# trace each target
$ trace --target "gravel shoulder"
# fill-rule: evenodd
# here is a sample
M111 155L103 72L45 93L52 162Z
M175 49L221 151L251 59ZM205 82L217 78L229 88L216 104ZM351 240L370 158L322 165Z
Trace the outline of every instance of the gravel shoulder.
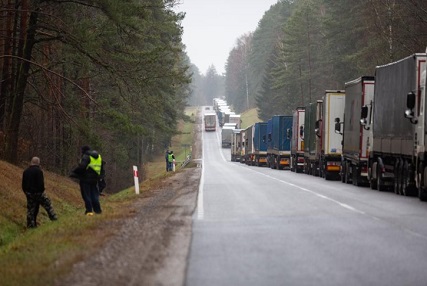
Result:
M201 171L201 167L193 161L192 166L183 169L165 180L160 188L152 191L145 197L134 202L135 215L121 221L117 226L115 222L113 226L122 228L116 235L111 237L103 246L89 257L73 266L72 272L61 281L57 281L56 285L105 285L184 285L185 281L186 269L192 234L192 216L196 207ZM198 118L197 127L195 131L195 137L192 155L196 162L201 156L200 139L201 131L200 118Z

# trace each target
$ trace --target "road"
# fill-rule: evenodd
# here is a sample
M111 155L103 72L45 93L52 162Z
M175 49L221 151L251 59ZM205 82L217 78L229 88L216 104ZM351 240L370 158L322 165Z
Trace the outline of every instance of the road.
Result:
M285 170L274 170L264 167L254 167L230 161L230 149L221 149L219 141L220 137L218 132L203 132L203 147L202 174L197 207L193 217L193 232L185 285L189 286L210 285L385 285L427 285L427 205L416 198L398 196L393 193L383 193L364 187L357 187Z

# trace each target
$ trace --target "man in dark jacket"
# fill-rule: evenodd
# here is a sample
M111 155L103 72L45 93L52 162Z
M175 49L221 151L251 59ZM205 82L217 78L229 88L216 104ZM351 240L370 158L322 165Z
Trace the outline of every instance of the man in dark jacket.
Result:
M50 200L45 193L44 178L43 172L40 167L40 159L37 157L33 157L31 161L31 165L23 172L22 183L22 189L26 195L27 201L27 228L34 228L38 226L36 220L38 213L40 205L45 209L51 221L58 220L52 206Z
M72 172L77 174L80 181L80 186L82 197L84 201L85 205L85 214L87 215L100 214L102 212L99 199L99 194L98 185L99 181L104 179L105 174L104 167L104 163L102 160L101 156L97 151L93 150L88 146L83 146L81 150L82 152L82 157L80 162L77 168Z

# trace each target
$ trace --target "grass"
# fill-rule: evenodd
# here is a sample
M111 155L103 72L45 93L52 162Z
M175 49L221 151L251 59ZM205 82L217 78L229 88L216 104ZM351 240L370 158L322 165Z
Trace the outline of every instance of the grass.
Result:
M133 215L137 211L131 207L136 197L133 186L114 195L100 197L104 213L100 216L87 217L83 215L84 208L79 189L78 184L70 179L45 171L45 177L46 191L58 215L59 220L51 223L42 207L37 219L40 226L36 229L26 229L26 199L20 187L23 169L0 160L0 278L1 286L16 285L26 286L35 285L53 285L55 280L70 271L73 264L95 251L100 246L120 228L110 226L122 219ZM171 148L174 152L178 162L182 162L190 151L187 145L191 146L193 139L194 122L197 110L193 108L185 111L191 117L192 122L179 122L181 133L173 138ZM140 199L151 189L156 188L160 185L163 179L173 174L165 172L165 163L164 156L160 155L154 162L150 162L145 166L149 178L140 184Z
M250 126L257 122L261 122L261 121L258 117L257 109L255 108L254 108L246 111L241 114L241 122L242 120L241 127L243 129L245 129Z

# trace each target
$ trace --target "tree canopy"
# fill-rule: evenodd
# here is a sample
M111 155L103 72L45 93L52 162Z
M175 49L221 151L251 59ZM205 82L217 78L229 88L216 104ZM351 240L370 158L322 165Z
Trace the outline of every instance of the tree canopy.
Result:
M111 186L114 190L124 186L124 178L132 164L140 165L147 161L154 153L163 151L176 131L177 120L184 117L183 111L190 92L189 87L191 75L188 68L189 62L181 43L182 28L180 24L185 15L173 12L174 0L133 0L127 1L83 0L79 1L29 0L2 0L0 14L0 145L0 158L15 163L21 162L36 154L43 159L44 165L51 169L65 174L77 162L80 155L79 146L87 144L101 152L111 174Z
M373 75L376 66L388 63L418 52L426 51L427 35L427 2L419 0L403 1L391 0L345 0L341 1L325 0L280 0L267 11L254 32L252 39L246 48L251 54L243 60L235 55L239 48L239 44L230 52L227 65L240 68L227 70L226 83L237 81L232 86L243 85L244 78L237 79L236 74L249 74L248 82L250 102L255 103L260 118L266 120L275 114L289 115L297 106L304 106L320 98L326 89L343 89L346 82L364 75ZM238 93L231 88L226 88L226 96L235 102L237 111L253 107L247 105L245 99L246 95L242 92Z

